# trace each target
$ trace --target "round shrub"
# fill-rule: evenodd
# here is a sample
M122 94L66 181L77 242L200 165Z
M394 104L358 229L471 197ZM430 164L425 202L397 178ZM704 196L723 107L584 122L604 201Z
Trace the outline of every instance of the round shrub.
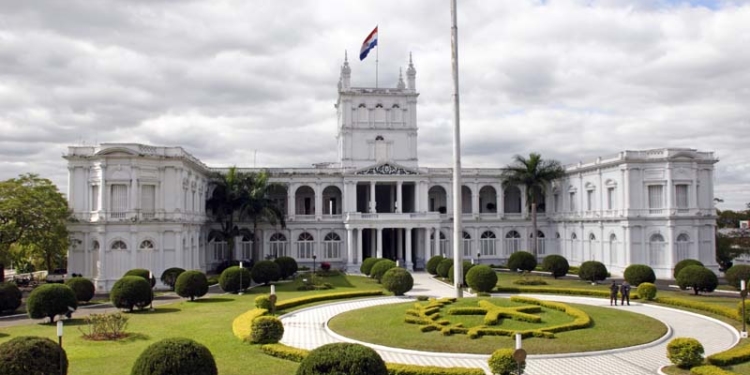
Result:
M667 356L671 361L672 363L681 368L686 369L702 364L703 360L704 349L700 342L693 338L680 337L670 341L667 347Z
M178 267L172 267L164 270L160 278L160 279L163 284L168 286L171 290L175 290L175 284L178 276L186 270Z
M579 279L586 280L592 282L601 281L607 279L608 273L606 266L602 263L597 261L587 261L582 263L579 269Z
M644 300L652 300L656 297L657 293L657 289L655 285L648 282L644 282L637 286L637 293L639 297Z
M0 313L7 311L11 312L16 310L21 305L22 301L22 293L15 283L0 283Z
M727 283L735 288L735 289L740 290L741 284L741 280L746 280L750 279L750 265L734 265L726 271L725 276Z
M150 345L140 354L132 368L131 375L217 375L218 373L215 361L210 351L205 346L187 338L167 338Z
M278 281L281 276L281 272L280 268L278 264L272 261L264 260L256 263L251 270L251 274L252 280L259 284L267 284L273 281ZM243 282L244 285L244 279Z
M508 261L508 268L513 271L521 270L524 271L533 271L537 265L537 261L536 257L532 254L526 251L518 251L511 254Z
M219 285L223 291L233 293L237 293L242 290L243 291L249 287L251 283L251 272L246 268L241 268L238 266L233 266L225 269L221 274L219 278ZM270 261L265 261L273 264L278 269L278 265ZM242 284L240 286L240 280Z
M454 263L453 259L447 258L443 258L445 259L441 260L436 269L437 275L443 278L444 278L448 277L449 271L451 267L452 267Z
M141 277L150 282L150 286L153 288L155 286L156 280L155 276L152 273L150 279L149 277L150 271L146 269L132 269L128 271L122 276L137 276Z
M291 257L283 256L275 259L274 261L279 267L281 275L281 279L286 279L290 277L295 274L298 270L298 265L295 259Z
M680 261L675 265L673 275L675 279L676 279L680 271L684 268L691 265L697 265L703 267L705 267L703 263L697 260L693 259L685 259Z
M634 286L637 286L644 282L649 283L653 283L657 280L654 272L652 268L647 265L639 264L632 264L625 269L624 274L624 279Z
M153 296L151 286L145 278L138 276L124 276L114 284L110 292L110 300L115 307L123 309L128 309L131 313L134 307L143 308L151 303Z
M508 375L515 374L518 369L518 365L513 357L514 349L508 348L503 348L501 349L495 350L487 362L493 374L498 375ZM525 362L521 364L521 369L525 370Z
M463 268L463 274L462 272L463 281L462 285L467 285L466 280L466 275L470 269L475 265L468 261L464 261L462 262ZM448 272L448 278L451 283L454 283L454 267L452 264Z
M497 275L493 269L486 265L476 265L469 270L466 276L466 280L469 286L476 292L489 293L495 288L498 280Z
M426 265L426 270L429 274L433 275L437 275L437 268L440 262L444 259L446 259L444 257L440 255L436 255L436 256L431 257L428 261Z
M345 374L350 375L384 375L388 374L385 363L376 351L363 345L350 343L332 343L317 348L311 351L307 357L301 362L297 370L296 375L324 375L328 374L335 375Z
M252 323L251 334L250 339L251 343L260 344L266 344L277 343L282 337L284 333L284 328L282 322L278 318L271 316L261 316L254 319Z
M702 266L694 265L684 267L677 276L676 282L680 288L680 289L685 290L689 288L693 289L695 295L697 295L701 292L713 292L718 285L718 278L714 272L709 269Z
M175 283L175 292L180 296L184 298L188 298L192 301L197 297L203 296L208 293L209 284L206 275L199 271L195 270L185 271L178 276Z
M375 264L381 260L383 259L381 258L366 258L362 263L360 267L360 272L365 275L369 276L372 268Z
M566 258L560 255L552 254L554 255L549 255L544 258L542 264L542 269L545 271L550 272L555 279L559 277L565 276L568 272L570 268L569 264Z
M407 270L400 268L391 268L385 272L382 278L382 283L385 289L399 296L409 291L413 288L414 281L412 275Z
M254 300L256 308L270 310L271 306L271 301L269 296L267 295L263 295L256 297Z
M77 300L74 291L69 287L63 284L44 284L34 289L26 300L26 308L30 318L35 319L49 318L50 322L54 322L54 317L58 315L70 313L68 307L75 309L77 308Z
M64 284L71 288L73 290L76 297L77 301L82 302L86 302L90 301L93 297L95 293L95 288L94 284L91 280L81 277L74 277L66 280Z
M383 259L375 264L371 269L370 276L375 279L379 282L381 282L383 275L389 270L396 267L396 263L394 261L387 259Z
M66 353L58 344L47 338L31 336L20 336L4 343L0 344L0 374L7 375L54 374L67 374L68 370L68 361ZM61 360L62 356L62 372L60 368Z

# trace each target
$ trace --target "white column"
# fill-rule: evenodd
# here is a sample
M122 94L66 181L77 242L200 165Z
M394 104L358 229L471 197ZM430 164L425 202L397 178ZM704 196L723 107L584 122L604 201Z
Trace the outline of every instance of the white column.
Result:
M323 207L322 188L321 184L317 183L319 184L315 184L315 212L316 220L320 220L322 219Z
M349 268L353 267L354 263L354 258L355 254L354 253L354 248L353 231L350 227L347 230L347 264L348 268Z
M75 203L76 203L74 199L75 195L75 167L68 167L68 194L67 199L68 197L68 206L71 210L76 211Z
M293 184L289 184L287 187L287 218L290 222L294 220L295 211L296 207L295 208L294 190L295 186Z
M630 172L625 168L622 172L622 200L620 209L622 210L626 216L629 216L630 202L630 193L629 189L630 187L629 178Z
M439 255L446 256L449 254L443 254L440 247L440 231L439 227L435 227L433 228L434 232L434 243L435 255Z
M402 206L403 208L403 196L402 192L403 188L403 182L398 180L397 184L397 188L396 209L396 213L402 213L403 211Z
M528 204L527 200L526 191L527 190L525 186L518 186L521 193L521 215L523 219L527 218L529 214L527 204Z
M377 228L376 241L376 247L377 251L376 256L378 258L382 258L383 256L383 228Z
M479 197L480 197L479 190L479 185L475 183L474 185L473 183L472 196L472 203L471 201L472 207L472 216L475 217L479 216L480 212Z
M100 166L101 170L101 181L99 190L98 203L99 212L104 212L108 211L105 208L106 198L105 194L107 189L106 180L106 165L103 164ZM100 247L103 248L106 244L101 244ZM102 259L100 257L100 262Z
M376 211L376 201L375 196L376 190L375 185L375 181L370 181L370 191L369 212L371 213L375 213Z
M360 264L363 260L363 230L364 229L360 228L357 231L357 259Z
M415 181L414 184L414 212L424 212L421 208L421 190L422 186L420 181Z
M424 228L424 250L425 262L427 261L433 256L430 245L430 228Z
M675 208L675 203L673 200L673 189L674 189L672 181L672 166L668 166L666 172L666 201L667 215L671 215L672 209Z
M667 269L672 269L675 263L674 261L675 257L675 252L676 248L675 243L674 229L674 224L670 223L667 228L667 233L668 237L667 239L667 249L665 262L666 262ZM672 273L668 273L667 278Z
M498 218L502 218L504 213L504 190L502 184L500 184L495 186L496 192L496 200L497 216Z
M405 257L405 262L406 260L405 267L410 271L414 271L414 266L412 260L412 228L406 228L405 231L406 252Z
M453 202L453 191L452 187L449 187L446 191L446 213L450 216L453 212L453 204L450 203Z
M138 207L138 185L137 168L133 167L131 171L131 185L130 194L129 211L134 212Z
M395 228L396 237L396 241L397 245L396 247L397 259L405 259L403 252L403 241L402 228Z
M84 252L84 266L83 273L85 277L89 277L92 275L91 268L91 255L90 251L91 243L90 236L88 232L83 232L83 243L78 246L83 246Z

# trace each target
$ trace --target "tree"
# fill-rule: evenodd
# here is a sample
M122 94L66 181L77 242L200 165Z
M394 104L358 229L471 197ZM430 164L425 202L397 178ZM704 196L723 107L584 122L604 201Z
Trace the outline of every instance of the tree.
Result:
M260 256L259 243L257 233L258 224L262 221L266 221L273 226L280 225L282 229L286 227L284 211L271 198L271 193L273 189L281 187L281 185L276 183L270 183L268 180L269 176L266 170L256 174L251 174L246 187L248 191L248 199L241 212L242 216L247 218L253 222L253 257L258 260Z
M734 259L745 254L750 254L750 238L742 233L747 233L747 231L739 231L728 234L717 233L716 240L716 261L720 266L722 273L732 267Z
M66 226L67 220L71 217L66 200L50 180L41 178L34 174L25 174L18 177L0 182L0 280L4 279L4 262L8 259L10 246L15 244L19 245L32 246L34 253L44 258L46 269L51 270L65 261L56 259L60 254L65 252L68 246L68 232Z
M506 167L502 172L503 186L524 186L526 191L526 201L531 213L532 227L532 254L536 257L538 253L536 237L538 232L537 225L537 204L536 200L539 195L544 196L547 186L553 181L565 176L565 170L558 161L542 159L540 154L536 153L530 153L528 158L518 155L514 155L514 162Z

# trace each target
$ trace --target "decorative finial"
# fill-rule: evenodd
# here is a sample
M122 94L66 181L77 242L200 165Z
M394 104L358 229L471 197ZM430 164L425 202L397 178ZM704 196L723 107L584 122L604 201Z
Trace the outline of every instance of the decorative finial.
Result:
M348 62L348 52L349 51L345 50L345 62Z
M410 55L409 62L411 66L412 64L412 53L410 50Z
M402 69L400 66L399 71L399 77L397 85L397 88L401 90L405 89L406 86L403 80Z

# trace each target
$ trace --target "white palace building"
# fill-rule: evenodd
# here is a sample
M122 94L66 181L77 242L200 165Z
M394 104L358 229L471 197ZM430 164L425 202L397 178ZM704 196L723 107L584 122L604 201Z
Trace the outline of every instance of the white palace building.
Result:
M305 168L269 168L271 180L282 185L273 195L286 214L287 227L259 226L260 254L252 254L252 223L241 223L235 249L229 249L206 210L206 201L211 192L210 173L228 168L207 166L182 148L120 143L69 147L66 156L69 171L68 200L77 221L68 225L72 237L68 270L94 279L98 290L105 291L130 268L146 268L158 275L169 266L210 271L234 252L232 259L260 259L283 255L295 257L301 264L326 261L339 268L357 272L364 257L398 258L407 269L421 269L433 254L452 255L452 201L451 168L419 167L416 74L412 61L395 88L355 88L350 85L351 70L346 60L341 69L336 106L338 161ZM629 264L649 264L660 278L671 278L673 265L681 259L695 258L714 269L715 216L713 202L714 153L685 149L656 149L639 151L627 151L566 167L567 176L551 185L539 206L539 256L562 254L574 265L590 259L603 262L613 275L620 275ZM530 249L531 222L522 186L504 186L499 168L466 168L462 170L463 258L500 265L515 251ZM247 172L262 169L240 168Z

